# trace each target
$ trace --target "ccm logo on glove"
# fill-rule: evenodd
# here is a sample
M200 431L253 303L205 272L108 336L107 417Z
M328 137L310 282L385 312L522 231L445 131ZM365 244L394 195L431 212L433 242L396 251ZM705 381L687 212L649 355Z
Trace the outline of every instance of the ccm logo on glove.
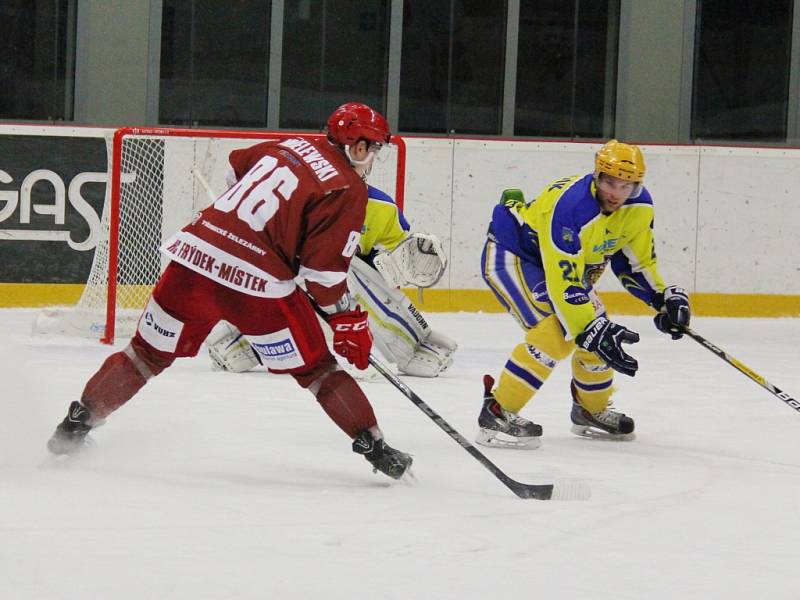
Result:
M366 369L369 365L369 359L373 338L368 326L368 313L360 308L360 306L356 306L355 310L337 313L329 317L328 321L334 333L333 346L335 352L345 358L359 369Z

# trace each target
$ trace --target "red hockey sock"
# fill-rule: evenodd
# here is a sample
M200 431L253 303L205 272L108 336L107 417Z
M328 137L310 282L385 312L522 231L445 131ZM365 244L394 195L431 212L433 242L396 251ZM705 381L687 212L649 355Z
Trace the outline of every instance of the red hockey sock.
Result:
M377 426L377 421L373 409L366 396L353 378L343 370L336 370L325 374L316 394L317 400L328 415L352 440L359 432Z
M129 346L122 351L115 353L108 357L101 367L87 383L82 394L81 402L90 412L94 420L103 419L132 398L145 384L147 380L158 374L170 365L175 358L171 356L162 356L151 350L135 337Z
M101 367L87 383L82 394L81 402L89 411L93 419L103 419L121 406L131 398L143 387L147 380L134 365L130 358L123 352L117 352L108 357Z

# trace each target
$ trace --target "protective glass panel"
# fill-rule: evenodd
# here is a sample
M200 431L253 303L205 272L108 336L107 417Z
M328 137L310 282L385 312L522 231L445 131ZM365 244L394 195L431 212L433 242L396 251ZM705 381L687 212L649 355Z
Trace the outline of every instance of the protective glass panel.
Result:
M618 0L588 0L569 2L558 0L522 0L520 6L520 23L515 112L515 135L532 136L579 137L602 137L610 125L606 120L613 118L613 94L607 92L615 87L617 57L615 33L618 27Z
M0 119L38 119L57 120L72 119L72 90L74 78L74 12L70 16L68 0L47 0L32 2L25 0L0 2L0 102Z
M762 0L758 2L735 3L722 0L700 0L698 4L698 30L695 54L695 73L693 90L692 139L731 139L773 141L785 141L787 132L787 111L791 42L792 0Z
M166 124L232 126L264 126L266 121L271 0L237 0L233 2L219 2L215 0L164 0L162 15L162 36L160 74L159 123Z
M286 0L284 7L280 124L281 128L322 130L330 113L338 106L349 101L363 102L381 112L385 112L389 33L389 0Z
M498 134L501 128L507 2L487 2L480 0L429 0L425 2L406 0L404 4L399 126L400 130L410 132Z

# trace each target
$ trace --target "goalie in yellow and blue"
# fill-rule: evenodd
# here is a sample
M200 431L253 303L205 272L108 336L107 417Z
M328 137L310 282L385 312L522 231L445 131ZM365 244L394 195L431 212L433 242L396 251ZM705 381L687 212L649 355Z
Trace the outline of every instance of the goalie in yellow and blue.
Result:
M455 341L431 327L425 318L398 287L405 286L431 287L442 278L447 262L441 241L433 234L413 232L403 213L392 198L381 190L368 185L368 202L357 253L351 261L347 277L349 291L355 302L368 312L370 329L374 337L374 346L401 374L423 377L437 377L452 364L457 345ZM227 323L222 323L212 332L207 341L210 356L216 368L234 372L247 371L261 365L245 338ZM377 371L370 369L350 373L361 380L377 377ZM349 368L346 363L341 362L342 368ZM328 335L328 327L322 329Z
M623 349L623 343L637 343L639 335L611 321L594 287L608 264L628 292L658 311L654 324L677 340L690 320L689 299L683 287L665 285L658 271L654 242L654 212L652 196L644 186L645 162L639 147L612 140L602 146L595 156L595 171L584 176L572 176L552 181L533 202L526 202L520 189L506 189L493 213L481 259L482 277L500 302L525 330L524 342L516 346L501 372L496 388L492 376L484 375L484 401L479 417L478 442L483 445L531 449L539 446L543 428L518 414L547 380L557 363L571 356L572 431L581 436L629 440L634 438L634 419L609 408L614 370L633 377L639 363Z

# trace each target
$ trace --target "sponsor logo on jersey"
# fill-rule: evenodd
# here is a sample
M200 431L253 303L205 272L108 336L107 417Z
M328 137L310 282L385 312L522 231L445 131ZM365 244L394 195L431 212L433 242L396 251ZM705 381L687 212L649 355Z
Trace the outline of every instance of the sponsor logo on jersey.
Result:
M613 238L605 240L600 244L596 244L593 248L593 252L598 253L604 253L614 249L616 246L619 238Z
M573 305L580 305L587 304L590 300L588 295L584 289L576 286L569 286L563 293L563 298L566 303Z
M250 242L241 238L229 231L223 228L213 224L203 218L201 225L206 228L262 256L267 255L265 250Z
M157 333L163 337L172 338L176 337L176 332L168 330L160 325L156 321L155 317L152 312L146 311L144 314L144 320L146 325L151 328Z
M170 315L151 297L139 321L137 328L139 335L155 349L165 352L175 352L177 344L183 329L183 323Z
M215 264L216 259L201 250L194 245L179 241L176 241L168 246L166 250L181 259L186 263L196 266L208 272L213 272L217 268Z
M546 282L542 281L544 282L537 283L531 291L534 300L537 302L549 303L550 301L547 290L546 286Z
M268 334L257 336L248 335L247 337L252 347L260 357L263 364L272 369L283 370L296 368L304 365L304 360L289 328L284 329Z
M567 227L562 227L561 237L565 242L572 243L574 240L574 231Z
M322 155L313 145L304 139L296 138L283 141L278 145L290 149L306 163L310 166L312 170L320 182L324 182L340 174L332 164L326 159Z
M254 275L236 266L232 266L225 263L220 263L217 276L221 279L229 282L236 286L246 289L252 290L257 292L266 293L266 287L269 282L262 278Z
M294 355L297 351L294 345L290 339L286 339L275 342L261 344L257 343L251 344L260 355L279 359L288 355Z
M230 283L237 287L265 294L267 286L270 282L263 278L248 272L238 266L232 265L213 257L196 246L185 241L178 239L165 246L164 251L176 257L184 265L192 265L196 267L195 271L204 271L211 274L216 278Z

